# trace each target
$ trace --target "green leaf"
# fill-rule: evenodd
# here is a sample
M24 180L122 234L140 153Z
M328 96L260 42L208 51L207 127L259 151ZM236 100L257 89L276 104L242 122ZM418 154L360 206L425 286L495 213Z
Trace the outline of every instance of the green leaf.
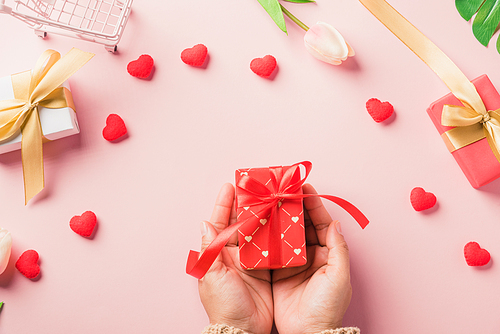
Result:
M497 40L496 47L499 54L500 52L500 35Z
M267 12L278 26L283 32L287 33L286 25L281 7L278 1L279 0L258 0L259 2L262 6Z
M487 46L489 42L496 30L500 22L500 0L486 0L483 4L479 9L473 23L472 28L474 34L476 38L479 42L485 46Z
M0 310L2 308L3 304L3 302L0 302Z
M465 20L469 21L472 17L478 10L481 7L482 3L486 0L455 0L455 4L457 9L460 14Z
M284 0L284 1L296 3L313 3L316 1L312 0Z
M500 0L455 0L455 4L458 11L463 18L468 21L476 14L472 26L473 34L479 42L487 47L493 35L498 29L500 22ZM500 53L500 37L498 38L496 46L498 53Z

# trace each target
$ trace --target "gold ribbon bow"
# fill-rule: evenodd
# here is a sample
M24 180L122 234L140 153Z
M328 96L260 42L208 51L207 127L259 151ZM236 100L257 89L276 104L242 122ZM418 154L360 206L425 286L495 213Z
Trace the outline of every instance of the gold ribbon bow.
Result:
M492 111L487 111L484 109L479 112L468 106L467 107L461 106L445 105L443 108L441 123L445 126L455 127L443 133L442 137L451 153L452 152L487 137L489 145L497 159L500 163L500 156L499 152L500 146L500 109Z
M455 127L441 135L451 152L473 143L486 137L490 147L500 163L500 109L495 111L487 111L484 104L475 87L452 61L432 42L384 0L360 0L361 3L395 35L437 74L455 96L462 102L464 106L456 106L444 105L442 115L442 125Z
M64 90L61 86L67 79L92 58L94 54L85 52L74 48L61 58L60 54L53 50L47 50L39 58L33 70L12 77L15 99L0 101L0 141L9 140L21 131L22 135L21 147L25 195L25 204L44 188L43 154L42 139L43 135L38 112L38 107L53 108L61 108L67 106Z

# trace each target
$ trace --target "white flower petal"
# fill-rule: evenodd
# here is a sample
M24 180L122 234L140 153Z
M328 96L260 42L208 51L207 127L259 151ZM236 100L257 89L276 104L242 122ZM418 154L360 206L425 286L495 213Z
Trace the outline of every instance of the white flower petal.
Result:
M7 230L0 228L0 274L2 274L5 270L8 264L10 258L12 241L11 234Z
M340 64L350 56L354 56L354 51L339 32L329 24L322 22L318 22L307 31L304 37L304 44L309 53L318 59L331 64L338 65Z

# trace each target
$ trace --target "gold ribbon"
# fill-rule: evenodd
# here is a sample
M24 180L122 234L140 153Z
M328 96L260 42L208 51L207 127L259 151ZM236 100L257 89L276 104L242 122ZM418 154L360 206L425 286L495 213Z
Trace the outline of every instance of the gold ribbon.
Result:
M463 106L444 105L442 115L441 125L455 127L441 135L450 152L454 151L473 143L486 137L490 146L498 161L500 162L500 109L495 111L487 111L485 106L475 87L452 61L432 42L384 0L359 0L363 5L397 37L436 73L458 99L462 102Z
M0 101L0 141L9 140L21 131L22 135L21 147L25 195L25 204L44 188L43 154L42 139L43 135L38 114L38 106L53 109L68 106L65 91L61 86L67 79L92 58L94 54L85 52L74 48L61 58L60 54L53 50L47 50L41 55L32 71L25 72L12 76L15 99Z

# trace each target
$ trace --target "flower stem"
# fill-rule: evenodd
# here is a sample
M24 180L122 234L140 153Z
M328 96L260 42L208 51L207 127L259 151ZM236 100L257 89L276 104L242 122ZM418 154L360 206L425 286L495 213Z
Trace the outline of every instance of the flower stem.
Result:
M300 27L306 31L310 30L309 29L309 27L307 26L296 17L290 12L281 4L280 5L282 10L284 14L288 16L290 19Z

